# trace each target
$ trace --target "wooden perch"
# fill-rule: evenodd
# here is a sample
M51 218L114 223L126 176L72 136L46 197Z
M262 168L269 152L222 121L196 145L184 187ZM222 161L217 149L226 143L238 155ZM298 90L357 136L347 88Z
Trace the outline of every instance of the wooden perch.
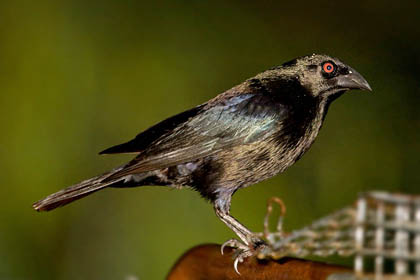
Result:
M330 275L334 273L342 273L351 272L351 269L345 267L300 259L287 257L276 261L272 260L258 260L255 258L247 258L244 262L239 264L238 268L241 275L239 275L234 271L233 262L233 251L230 247L225 249L225 254L221 256L220 249L220 245L212 244L200 245L189 250L178 260L171 270L167 278L169 280L182 280L191 279L210 280L219 279L258 280L262 279L283 280L290 280L294 279L299 280L325 280Z

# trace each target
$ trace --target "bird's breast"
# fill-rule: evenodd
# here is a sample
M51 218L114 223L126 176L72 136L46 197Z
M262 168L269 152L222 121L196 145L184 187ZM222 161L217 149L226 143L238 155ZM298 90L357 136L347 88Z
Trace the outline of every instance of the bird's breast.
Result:
M233 188L235 184L244 187L254 184L282 172L295 163L310 147L316 138L323 122L324 106L317 105L313 110L308 111L306 115L298 116L294 113L280 125L275 132L271 134L268 138L245 145L241 145L228 150L221 151L213 158L222 168L218 169L222 171L219 178L220 182L230 182Z

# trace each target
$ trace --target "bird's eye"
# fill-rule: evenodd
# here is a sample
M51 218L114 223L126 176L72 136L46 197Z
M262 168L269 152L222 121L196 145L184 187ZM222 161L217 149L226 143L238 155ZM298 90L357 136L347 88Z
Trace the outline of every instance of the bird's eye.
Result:
M325 62L322 66L323 71L328 74L329 74L335 71L336 66L331 62Z

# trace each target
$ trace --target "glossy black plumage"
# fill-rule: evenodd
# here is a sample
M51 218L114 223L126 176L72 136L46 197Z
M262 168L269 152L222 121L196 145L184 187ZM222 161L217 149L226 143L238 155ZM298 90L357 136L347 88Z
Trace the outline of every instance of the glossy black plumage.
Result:
M337 59L322 55L311 55L302 57L266 71L219 95L203 104L167 119L137 135L133 140L104 150L101 154L136 153L136 157L126 165L58 192L34 204L36 210L51 210L106 187L129 187L147 185L190 186L213 203L217 214L246 244L254 242L250 232L229 215L231 196L239 189L256 183L282 172L300 158L314 141L325 117L330 103L349 89L371 89L360 74Z

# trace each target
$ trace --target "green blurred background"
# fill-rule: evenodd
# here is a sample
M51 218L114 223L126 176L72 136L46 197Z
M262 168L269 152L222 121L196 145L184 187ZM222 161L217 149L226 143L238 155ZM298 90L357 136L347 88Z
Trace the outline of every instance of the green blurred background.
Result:
M270 196L280 196L287 205L286 229L291 230L304 226L313 220L354 201L359 191L377 189L419 193L420 79L420 2L349 1L290 1L286 3L279 1L52 1L46 1L0 1L0 64L1 144L0 279L125 279L130 275L143 279L162 279L180 255L194 245L211 242L221 243L234 235L215 216L211 206L191 190L172 191L162 187L105 190L68 206L49 213L37 213L30 208L33 202L61 188L102 172L128 160L128 156L98 156L97 152L112 145L128 140L142 130L169 116L199 104L265 69L305 54L326 53L340 58L363 74L374 89L373 93L351 92L333 104L317 141L303 159L282 175L238 192L233 198L232 214L255 231L261 231L266 201Z

